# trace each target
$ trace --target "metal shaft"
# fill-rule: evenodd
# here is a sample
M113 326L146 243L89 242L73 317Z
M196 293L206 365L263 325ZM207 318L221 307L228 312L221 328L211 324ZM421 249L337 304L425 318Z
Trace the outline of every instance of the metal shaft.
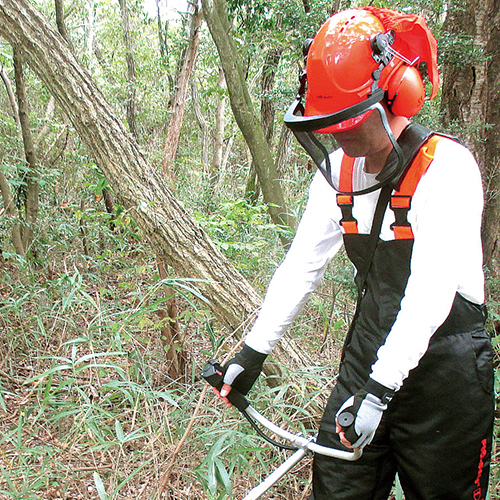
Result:
M256 500L276 483L309 452L305 449L299 449L292 455L261 483L252 489L242 500Z

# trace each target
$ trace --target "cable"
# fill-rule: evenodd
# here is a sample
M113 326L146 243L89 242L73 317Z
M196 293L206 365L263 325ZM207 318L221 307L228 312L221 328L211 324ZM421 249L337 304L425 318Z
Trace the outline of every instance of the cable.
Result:
M271 438L264 433L259 427L252 417L248 415L246 411L240 411L246 418L257 433L264 439L271 444L281 449L295 451L299 448L280 443Z

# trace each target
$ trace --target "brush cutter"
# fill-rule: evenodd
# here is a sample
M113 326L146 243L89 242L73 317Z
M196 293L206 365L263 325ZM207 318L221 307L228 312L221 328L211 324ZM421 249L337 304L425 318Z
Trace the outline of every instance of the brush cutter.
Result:
M244 396L233 388L228 395L228 399L245 417L256 431L267 441L280 448L295 451L292 455L262 482L251 490L242 500L256 500L279 480L305 456L311 453L315 453L354 462L361 456L362 451L357 449L351 452L323 446L316 444L315 437L305 437L286 431L269 420L252 407ZM200 375L213 387L220 390L223 384L224 369L216 360L210 360L203 370ZM279 443L265 434L260 428L259 424L278 436L288 441L290 445Z

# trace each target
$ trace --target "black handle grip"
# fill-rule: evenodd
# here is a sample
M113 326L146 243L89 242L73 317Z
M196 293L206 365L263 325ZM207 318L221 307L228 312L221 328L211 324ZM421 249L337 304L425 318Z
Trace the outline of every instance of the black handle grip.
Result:
M200 374L211 386L219 390L222 388L225 369L215 360L210 360ZM245 397L233 387L227 397L230 402L239 410L242 412L248 408L249 403Z

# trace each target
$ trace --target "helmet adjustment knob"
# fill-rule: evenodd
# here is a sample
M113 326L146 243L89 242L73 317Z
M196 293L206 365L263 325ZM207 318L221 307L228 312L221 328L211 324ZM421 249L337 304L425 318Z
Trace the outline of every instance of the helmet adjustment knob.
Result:
M373 58L376 62L384 65L384 66L388 64L393 56L393 52L390 47L393 43L395 39L395 32L392 30L390 30L386 33L379 33L371 37L370 42L371 47L373 52Z

